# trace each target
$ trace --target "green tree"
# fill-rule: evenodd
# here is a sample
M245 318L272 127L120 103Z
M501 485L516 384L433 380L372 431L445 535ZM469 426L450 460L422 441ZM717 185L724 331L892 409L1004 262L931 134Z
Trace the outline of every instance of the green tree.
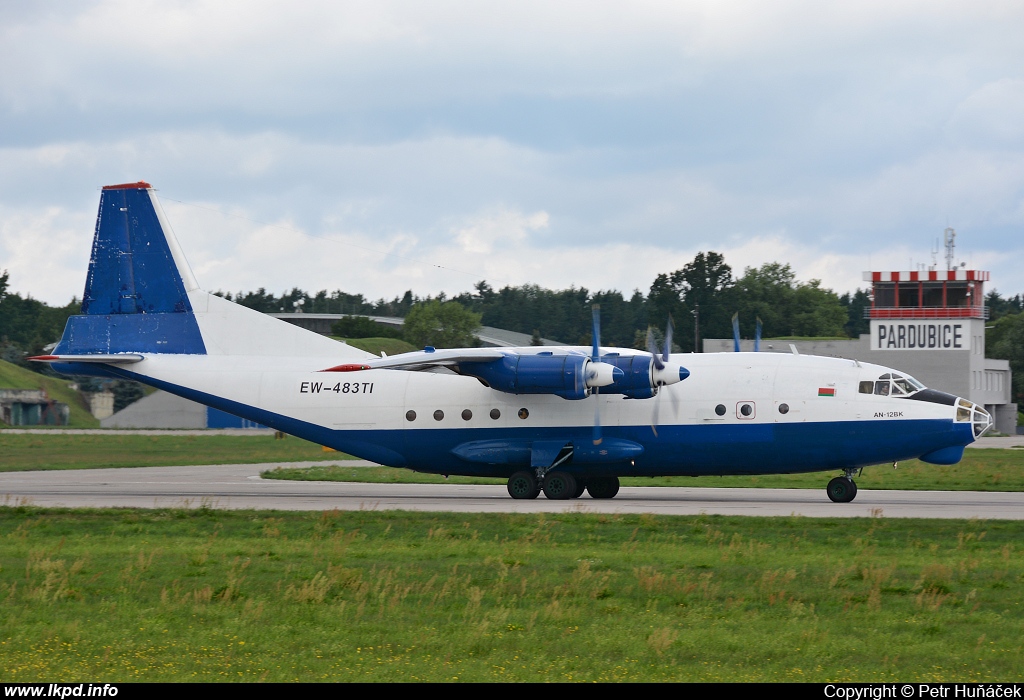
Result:
M999 319L1007 315L1019 313L1024 309L1024 301L1021 294L1018 294L1013 297L1004 298L994 289L985 295L985 302L990 311L990 319L994 321Z
M1012 392L1014 400L1019 403L1024 403L1024 313L1017 313L1004 316L989 327L986 332L986 355L995 358L1009 360L1012 374Z
M405 335L400 328L383 324L379 324L364 316L346 316L332 324L331 330L332 335L344 338L371 338L378 337L401 338Z
M797 285L793 296L794 312L792 316L793 336L845 336L844 326L848 321L848 313L836 294L830 289L822 288L820 280L812 280L807 283L801 283Z
M847 308L848 319L844 329L847 335L857 339L860 335L870 333L870 327L869 319L865 317L864 310L870 308L871 304L869 291L865 289L859 289L851 296L848 292L839 297L840 303Z
M736 282L734 289L735 307L740 316L741 336L751 338L755 333L756 319L761 317L763 325L762 333L763 337L785 336L793 333L792 317L794 301L795 274L789 265L771 261L758 268L748 267Z
M115 412L119 411L138 400L144 396L144 392L141 384L130 380L117 380L111 384L110 389L114 396L114 408Z
M413 304L405 318L404 329L405 340L420 347L429 346L440 348L469 347L476 344L475 332L480 328L481 315L465 309L459 302L452 301L446 302L435 299Z
M9 275L5 270L0 276L0 353L5 359L18 362L23 367L39 372L47 372L47 366L39 363L23 362L23 356L44 354L44 348L60 339L69 316L79 313L81 304L75 299L63 307L52 307L29 296L23 297L17 293L8 291Z

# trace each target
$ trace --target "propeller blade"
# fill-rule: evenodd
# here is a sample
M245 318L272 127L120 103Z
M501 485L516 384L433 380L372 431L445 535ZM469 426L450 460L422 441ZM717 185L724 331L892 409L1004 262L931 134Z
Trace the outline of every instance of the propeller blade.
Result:
M658 354L658 349L654 337L652 328L649 326L647 334L647 350L652 356L652 360L657 370L663 369L664 365Z
M674 328L674 323L671 315L669 315L666 327L664 351L662 359L664 362L668 362L670 358Z
M657 427L659 416L659 407L662 393L665 392L659 391L654 398L654 402L651 425L652 431L655 437L658 437Z
M762 323L761 319L757 316L756 323L756 327L754 345L754 352L759 352L759 349L762 331Z
M732 318L732 322L734 341L734 352L740 352L740 330L739 325L738 312L735 312Z
M600 361L600 305L595 303L592 307L592 352L591 359L594 364ZM595 385L592 389L592 394L594 398L595 408L592 441L594 445L599 445L602 441L600 418L599 386Z

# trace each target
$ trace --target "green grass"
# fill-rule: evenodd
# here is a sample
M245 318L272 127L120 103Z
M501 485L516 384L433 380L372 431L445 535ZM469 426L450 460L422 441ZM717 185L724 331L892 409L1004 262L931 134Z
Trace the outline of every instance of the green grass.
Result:
M290 436L282 440L275 440L273 436L183 435L161 435L15 434L0 432L0 472L39 470L217 464L350 459L346 454L325 451L318 445Z
M405 341L400 339L384 337L376 337L372 338L347 339L335 338L337 340L343 340L348 344L359 349L379 355L383 351L390 355L394 355L414 351L420 349Z
M997 449L968 449L960 464L949 466L936 466L914 460L900 464L895 471L891 465L866 468L861 476L856 478L859 489L922 490L1024 491L1024 451ZM447 481L441 476L385 467L357 468L325 465L305 468L268 470L262 473L263 478L316 481L347 481L383 483L505 484L505 479L451 476ZM773 488L804 488L821 489L835 472L769 476L643 477L628 477L620 479L622 486L748 487Z
M50 398L70 406L69 427L76 428L99 428L99 421L91 415L86 404L78 391L70 389L67 381L44 376L30 371L8 362L0 360L0 388L17 389L45 390ZM11 427L0 421L0 429Z
M1024 681L1024 556L1024 522L996 521L692 517L625 515L430 514L392 511L307 513L193 510L49 510L0 507L0 672L6 682L87 679L94 682L182 680L350 681L354 680L577 681Z

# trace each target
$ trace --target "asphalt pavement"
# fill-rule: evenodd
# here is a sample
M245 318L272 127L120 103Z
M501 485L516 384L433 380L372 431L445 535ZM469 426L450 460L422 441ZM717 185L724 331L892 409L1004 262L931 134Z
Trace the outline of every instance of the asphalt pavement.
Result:
M1024 519L1024 493L1006 492L860 490L855 502L837 505L827 499L824 487L830 474L822 474L822 489L647 487L624 487L614 500L595 500L587 496L569 501L549 501L542 495L534 500L512 500L503 486L439 484L385 484L294 481L261 479L259 473L267 469L309 466L323 462L73 470L0 473L0 503L7 505L28 504L41 506L158 508L167 507L298 510L402 510L468 512L546 512L649 513L670 515L719 514L726 515L842 517ZM337 464L370 466L368 462L346 460Z

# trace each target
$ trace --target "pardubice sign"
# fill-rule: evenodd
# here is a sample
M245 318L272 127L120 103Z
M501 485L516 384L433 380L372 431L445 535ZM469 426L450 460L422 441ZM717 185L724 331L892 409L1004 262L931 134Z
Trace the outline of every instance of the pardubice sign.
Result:
M871 320L871 350L943 350L962 351L970 349L970 338L967 321L959 320L931 320L927 321L907 320Z

